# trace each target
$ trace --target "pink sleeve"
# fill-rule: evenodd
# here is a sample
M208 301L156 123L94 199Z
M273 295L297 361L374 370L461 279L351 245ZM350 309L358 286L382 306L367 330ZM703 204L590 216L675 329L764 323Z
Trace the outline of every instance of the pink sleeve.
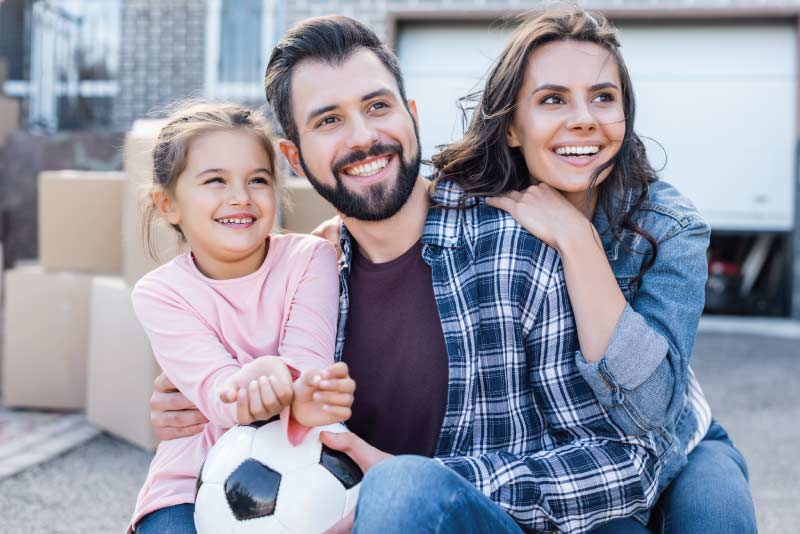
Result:
M306 269L296 286L296 290L291 299L283 337L278 350L279 354L289 366L301 374L311 369L321 369L333 363L334 357L338 313L339 283L337 260L333 247L328 242L321 242L316 245ZM288 416L288 411L284 411L281 418L284 422L290 442L296 444L302 441L309 429Z
M339 292L336 254L332 246L326 242L319 242L315 247L310 259L297 284L288 307L284 331L278 350L279 355L290 366L302 373L310 369L321 369L333 363L338 313Z
M150 340L156 359L166 375L173 383L213 424L226 428L236 425L236 404L224 404L218 397L218 391L228 378L240 369L241 365L227 350L210 327L168 290L155 284L139 283L133 292L133 303L136 314Z

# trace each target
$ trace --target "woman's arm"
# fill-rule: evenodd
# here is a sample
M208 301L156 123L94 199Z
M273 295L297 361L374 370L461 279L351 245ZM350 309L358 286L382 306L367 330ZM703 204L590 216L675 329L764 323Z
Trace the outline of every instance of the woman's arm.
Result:
M577 358L579 370L613 418L628 434L636 435L663 426L678 414L686 388L688 364L701 312L707 271L705 251L708 243L709 227L699 218L663 238L654 264L644 275L639 288L629 304L625 300L595 230L586 218L556 191L546 186L534 186L525 192L486 200L490 204L507 211L529 231L558 250L561 255L581 348Z

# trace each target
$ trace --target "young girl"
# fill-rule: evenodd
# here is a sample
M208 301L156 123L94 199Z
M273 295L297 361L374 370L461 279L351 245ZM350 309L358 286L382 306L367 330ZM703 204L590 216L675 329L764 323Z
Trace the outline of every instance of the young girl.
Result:
M175 113L160 133L154 152L154 181L145 229L160 215L186 241L189 251L143 277L132 292L135 311L150 339L156 359L169 379L209 420L201 434L160 443L139 496L131 524L136 533L195 532L192 519L196 477L211 446L230 426L281 416L291 441L298 442L309 427L349 419L354 387L344 364L333 364L338 300L338 277L335 253L330 244L314 237L295 235L270 235L276 212L279 182L274 163L274 149L264 123L248 110L234 105L194 104Z
M507 211L529 231L560 252L581 346L577 361L581 373L619 426L635 436L649 431L661 457L660 500L650 525L658 532L702 533L715 532L755 533L754 507L748 490L746 464L721 426L711 419L710 411L688 365L703 305L709 228L689 201L668 184L659 181L634 130L634 98L629 75L618 49L616 32L603 18L575 8L562 11L548 11L520 25L490 72L465 137L433 158L440 177L455 180L471 196L488 196L487 204ZM649 533L642 523L631 518L602 525L596 532Z

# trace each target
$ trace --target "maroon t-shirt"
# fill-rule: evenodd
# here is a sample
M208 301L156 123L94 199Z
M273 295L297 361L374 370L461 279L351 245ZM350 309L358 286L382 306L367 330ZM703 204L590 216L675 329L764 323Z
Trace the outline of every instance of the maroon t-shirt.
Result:
M386 263L374 264L354 249L349 279L349 306L342 360L347 363L357 385L351 418L347 423L349 429L377 448L392 454L413 454L433 456L445 413L448 385L448 360L443 333L433 291L431 268L421 257L421 243L419 242L400 257Z

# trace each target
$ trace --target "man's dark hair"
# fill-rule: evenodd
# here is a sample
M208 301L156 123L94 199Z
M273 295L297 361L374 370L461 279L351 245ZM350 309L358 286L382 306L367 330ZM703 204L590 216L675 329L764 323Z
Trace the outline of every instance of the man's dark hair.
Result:
M362 48L372 51L379 58L396 80L402 100L405 104L406 99L399 62L395 54L366 26L351 18L338 15L331 15L307 19L292 27L273 50L266 70L264 83L267 100L282 130L284 137L299 145L297 126L293 118L291 102L291 78L294 67L299 63L307 60L318 61L333 65L341 65L355 52Z

